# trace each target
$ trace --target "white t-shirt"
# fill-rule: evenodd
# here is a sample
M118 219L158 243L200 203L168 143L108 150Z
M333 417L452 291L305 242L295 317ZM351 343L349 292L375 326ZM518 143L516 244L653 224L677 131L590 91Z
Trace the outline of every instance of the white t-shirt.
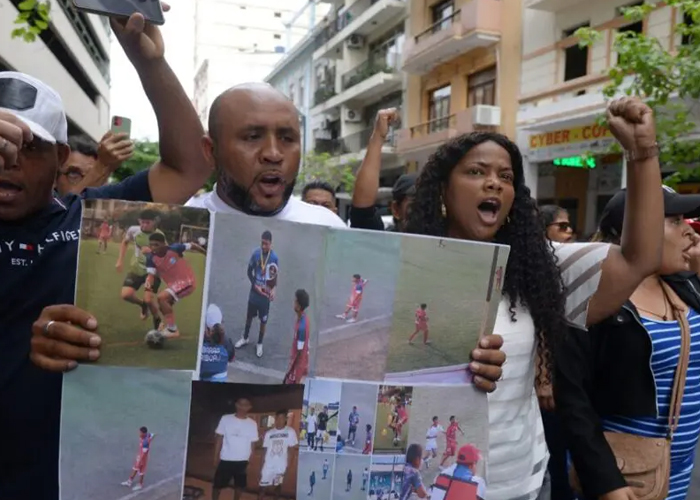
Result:
M282 429L272 428L265 433L263 442L263 446L266 450L263 469L269 472L273 472L282 476L286 471L288 462L288 449L298 445L298 441L296 433L291 427L288 426Z
M497 390L488 395L489 407L489 449L487 475L487 500L535 500L541 488L549 457L541 416L535 390L535 360L536 356L535 327L529 311L522 307L515 308L516 322L511 321L509 299L504 297L499 305L493 333L503 336L503 348L507 361L503 368L503 379L497 383ZM555 246L555 252L566 292L566 317L573 324L584 329L590 299L597 290L600 280L602 263L608 255L611 245L598 243L572 243Z
M251 418L241 419L232 414L222 416L220 421L215 431L217 435L223 436L223 443L220 455L220 459L224 461L248 461L251 455L252 449L251 445L259 440L258 429L257 423Z
M308 414L306 420L307 427L306 425L307 434L308 433L315 433L317 429L317 415L315 414Z
M343 228L347 228L343 221L334 213L323 207L309 204L295 198L290 198L287 204L282 211L271 218L276 219L294 222L314 224L331 227ZM239 211L225 203L217 194L215 186L213 191L190 199L185 206L199 208L205 208L212 212L225 213L239 213Z

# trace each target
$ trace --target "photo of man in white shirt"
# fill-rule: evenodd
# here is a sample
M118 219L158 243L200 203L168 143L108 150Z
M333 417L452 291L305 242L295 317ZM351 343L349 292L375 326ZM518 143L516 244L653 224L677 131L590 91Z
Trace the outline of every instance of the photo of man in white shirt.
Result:
M275 497L279 498L285 476L290 460L290 455L289 450L297 448L299 444L296 431L287 425L288 414L288 410L278 410L275 416L275 425L265 433L263 441L263 447L265 450L265 455L261 471L260 482L259 500L263 500L266 494L271 490L275 490Z
M236 413L223 415L216 429L215 452L214 461L216 468L213 485L212 500L218 500L222 489L230 487L233 480L234 500L240 500L243 491L247 486L247 468L253 450L253 446L259 439L257 422L248 416L252 408L251 402L246 398L238 398L235 403Z

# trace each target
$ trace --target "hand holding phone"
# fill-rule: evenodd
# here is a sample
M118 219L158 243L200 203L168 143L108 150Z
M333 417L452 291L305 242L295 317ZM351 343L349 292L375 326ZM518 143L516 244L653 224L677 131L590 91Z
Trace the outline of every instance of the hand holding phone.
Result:
M128 18L137 13L141 14L147 22L158 25L163 25L165 21L163 14L164 10L161 4L160 0L73 0L73 4L76 9L105 16Z
M111 131L115 134L126 134L127 138L131 136L131 121L129 118L118 116L113 116L111 124Z

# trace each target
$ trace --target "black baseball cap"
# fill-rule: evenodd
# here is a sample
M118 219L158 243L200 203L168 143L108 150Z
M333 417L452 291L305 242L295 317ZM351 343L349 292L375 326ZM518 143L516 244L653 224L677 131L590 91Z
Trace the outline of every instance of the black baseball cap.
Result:
M395 183L392 189L392 194L394 201L401 201L407 196L411 196L415 194L415 186L418 175L413 173L411 174L407 174L401 175Z
M671 188L663 185L664 213L665 217L680 216L684 216L684 218L695 218L700 216L700 195L692 194L679 194ZM622 189L615 194L609 201L604 208L599 227L600 231L603 235L617 237L621 236L624 217L626 198L626 189Z

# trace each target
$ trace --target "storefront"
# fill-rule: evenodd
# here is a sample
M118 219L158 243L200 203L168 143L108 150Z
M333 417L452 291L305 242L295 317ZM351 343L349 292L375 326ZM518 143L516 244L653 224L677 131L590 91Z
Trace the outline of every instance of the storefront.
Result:
M546 131L531 132L527 138L527 145L524 152L533 183L537 185L532 187L539 204L557 204L568 210L579 237L584 237L594 232L603 208L612 195L625 184L622 155L610 152L615 140L607 127L594 123L590 123L585 125Z

